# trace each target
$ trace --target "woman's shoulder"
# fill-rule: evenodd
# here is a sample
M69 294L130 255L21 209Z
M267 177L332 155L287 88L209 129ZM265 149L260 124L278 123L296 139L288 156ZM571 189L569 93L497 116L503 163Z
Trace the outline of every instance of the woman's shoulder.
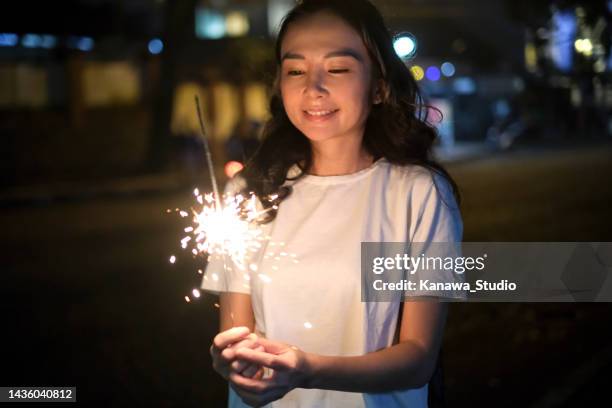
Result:
M447 177L437 170L429 168L423 165L415 164L408 164L402 165L385 162L388 169L390 183L400 186L409 191L410 195L414 198L425 198L431 194L437 195L445 201L454 201L453 187Z
M395 164L385 160L384 163L388 170L389 179L397 183L405 184L425 188L432 185L439 180L440 176L437 172L422 165L416 164Z

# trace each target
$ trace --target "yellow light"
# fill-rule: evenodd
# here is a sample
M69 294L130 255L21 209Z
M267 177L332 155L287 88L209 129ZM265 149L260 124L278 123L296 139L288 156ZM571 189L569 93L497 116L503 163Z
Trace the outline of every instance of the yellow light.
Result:
M228 37L229 36L235 37L244 35L248 33L249 29L249 22L248 18L245 13L237 11L233 11L226 15L225 26Z
M535 45L532 43L527 43L525 46L524 53L526 68L531 72L532 72L536 71L537 67L537 53Z
M411 72L415 80L418 81L422 80L424 77L424 72L423 68L417 65L415 65L410 68L410 72Z
M574 44L576 51L580 52L586 56L591 56L592 54L593 49L593 45L590 39L577 39Z

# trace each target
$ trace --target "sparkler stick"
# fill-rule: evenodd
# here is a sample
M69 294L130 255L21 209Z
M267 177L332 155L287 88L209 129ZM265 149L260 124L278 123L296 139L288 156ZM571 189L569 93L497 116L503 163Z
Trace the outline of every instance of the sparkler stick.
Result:
M202 136L208 167L212 185L215 200L215 204L218 209L222 208L216 177L215 175L213 163L207 136L202 117L198 95L195 95L196 110L199 121L201 134Z

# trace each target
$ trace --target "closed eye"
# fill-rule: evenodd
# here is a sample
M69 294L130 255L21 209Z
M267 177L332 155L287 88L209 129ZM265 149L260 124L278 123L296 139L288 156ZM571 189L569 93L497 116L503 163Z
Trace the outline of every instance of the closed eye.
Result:
M346 73L350 71L347 69L332 69L328 71L331 73L334 74Z
M304 72L300 70L290 70L286 73L290 76L298 76L303 74Z

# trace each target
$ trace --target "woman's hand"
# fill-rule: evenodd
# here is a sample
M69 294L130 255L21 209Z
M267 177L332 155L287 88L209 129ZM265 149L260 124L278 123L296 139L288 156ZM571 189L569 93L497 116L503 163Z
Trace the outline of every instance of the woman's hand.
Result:
M236 353L238 349L245 348L252 349L260 352L264 350L263 346L259 345L257 336L246 327L235 327L218 334L214 339L210 351L213 363L213 367L224 379L228 380L231 371L238 373L245 377L261 378L263 374L261 367L241 361L236 358Z
M279 342L259 338L258 342L265 351L249 348L240 348L235 351L236 358L258 367L264 367L272 370L271 374L258 378L250 378L236 371L230 371L229 379L233 388L245 403L254 407L259 407L281 398L294 388L302 387L307 383L309 375L309 365L307 359L307 354L295 347Z

